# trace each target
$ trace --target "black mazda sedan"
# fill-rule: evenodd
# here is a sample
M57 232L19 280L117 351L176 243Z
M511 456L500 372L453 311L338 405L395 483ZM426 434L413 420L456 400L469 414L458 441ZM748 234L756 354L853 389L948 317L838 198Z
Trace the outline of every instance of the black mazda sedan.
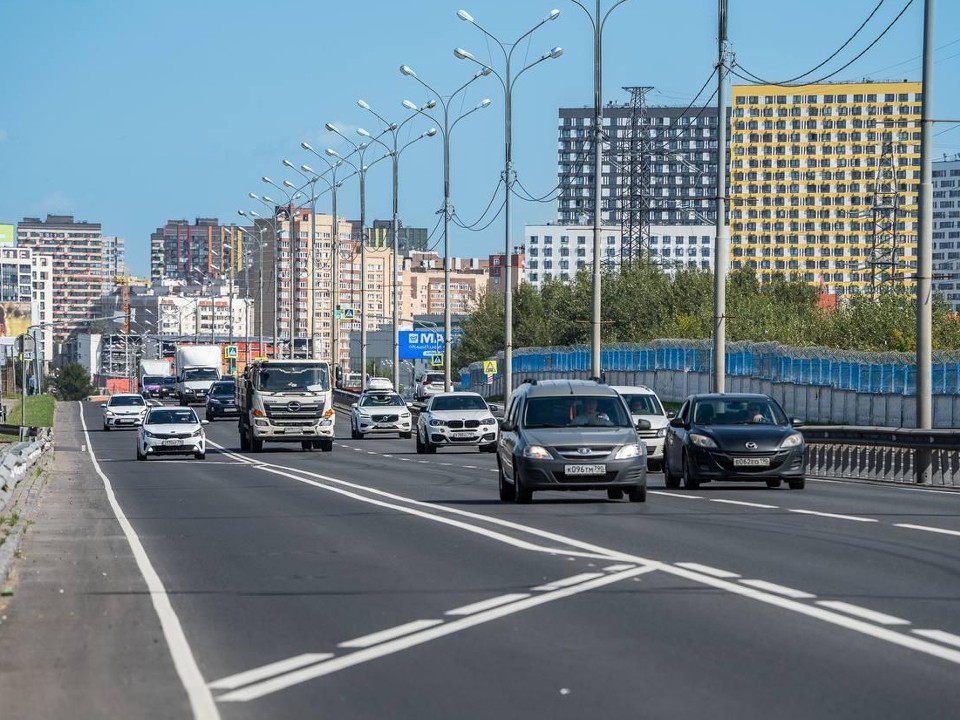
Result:
M765 481L768 487L779 487L785 480L791 489L803 489L805 484L805 446L802 434L795 429L800 422L788 418L779 404L766 394L701 394L689 396L667 428L663 469L667 488L678 488L682 480L685 488L696 488L705 481Z

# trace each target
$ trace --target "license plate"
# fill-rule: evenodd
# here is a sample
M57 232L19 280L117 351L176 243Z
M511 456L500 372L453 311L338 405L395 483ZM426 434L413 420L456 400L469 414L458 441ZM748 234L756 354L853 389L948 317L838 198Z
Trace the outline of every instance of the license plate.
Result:
M768 467L770 464L770 458L762 457L735 457L732 464L736 467Z
M375 428L384 429L388 429L393 428L394 430L397 426L393 423L377 423Z
M136 420L132 419L129 419L124 418L116 420L116 424L134 424Z
M178 439L163 439L163 445L168 446L182 446L182 440Z
M454 439L469 439L473 437L475 433L463 432L456 432L451 434Z
M575 464L577 465L567 464L564 469L566 475L586 476L605 475L606 471L605 464Z

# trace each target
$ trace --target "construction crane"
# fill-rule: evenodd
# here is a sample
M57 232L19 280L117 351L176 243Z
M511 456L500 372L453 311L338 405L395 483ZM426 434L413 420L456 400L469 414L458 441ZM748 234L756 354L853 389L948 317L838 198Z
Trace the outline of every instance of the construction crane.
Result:
M129 334L131 314L130 310L129 293L130 285L136 285L149 286L152 281L128 276L125 271L124 274L115 276L114 281L120 292L121 304L121 309L123 314L122 329L122 333L125 335Z

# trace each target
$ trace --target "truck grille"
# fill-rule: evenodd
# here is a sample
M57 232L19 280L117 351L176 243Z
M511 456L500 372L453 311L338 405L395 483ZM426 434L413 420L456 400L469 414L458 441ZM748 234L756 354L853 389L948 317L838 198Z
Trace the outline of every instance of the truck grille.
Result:
M283 404L277 403L265 404L265 410L267 418L286 420L314 420L321 417L323 408L321 403L302 403L298 401L291 401Z

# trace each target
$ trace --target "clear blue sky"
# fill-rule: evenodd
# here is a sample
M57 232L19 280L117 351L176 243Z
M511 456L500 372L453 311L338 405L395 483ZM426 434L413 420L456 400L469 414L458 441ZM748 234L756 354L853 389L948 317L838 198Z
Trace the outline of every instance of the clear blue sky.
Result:
M592 104L592 33L586 15L571 0L368 0L362 3L296 0L2 0L0 18L5 40L0 72L0 223L53 212L102 223L105 233L126 237L130 272L146 274L150 232L168 219L213 216L231 224L238 208L261 210L247 193L278 195L259 178L297 179L280 165L283 158L320 167L298 144L345 149L345 143L323 130L326 122L374 131L378 121L355 104L360 97L392 121L404 119L403 98L422 103L431 95L397 70L404 63L444 95L469 78L477 66L453 58L453 48L462 46L500 70L503 62L478 30L455 16L461 6L498 38L509 43L556 7L562 12L515 52L515 68L554 46L563 46L564 56L533 68L518 81L513 94L514 163L522 184L536 196L556 186L557 108ZM625 101L624 85L655 85L654 104L688 103L710 73L715 60L716 0L630 0L616 10L604 33L604 100ZM879 0L730 0L730 41L737 60L754 73L773 79L788 78L814 67L844 42ZM456 211L467 225L477 220L489 203L503 164L503 95L497 79L476 81L454 113L490 97L492 105L462 121L451 135L451 196ZM922 0L916 0L886 38L834 80L920 78ZM410 148L402 157L400 213L406 225L434 227L442 201L442 144L437 137ZM960 119L960 1L939 0L937 11L935 116ZM503 217L484 230L471 233L452 226L451 252L459 256L483 256L503 249ZM391 207L389 160L368 171L367 218L390 218ZM906 0L886 0L864 32L823 70L834 70L864 48L904 6ZM520 241L523 224L553 220L555 204L514 202L514 239ZM339 191L340 214L359 217L359 190L354 180ZM960 128L937 127L937 153L960 153ZM429 124L410 122L406 127L424 130ZM329 212L326 198L317 207Z

